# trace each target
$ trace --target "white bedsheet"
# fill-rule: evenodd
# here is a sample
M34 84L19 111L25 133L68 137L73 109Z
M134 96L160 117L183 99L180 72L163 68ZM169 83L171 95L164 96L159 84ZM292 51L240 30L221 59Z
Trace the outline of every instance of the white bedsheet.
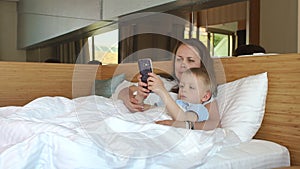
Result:
M226 147L239 144L240 140L233 132L220 129L216 129L212 131L194 131L155 124L153 121L171 118L162 112L162 108L153 109L146 112L130 114L121 101L115 101L99 96L88 96L71 100L63 97L44 97L37 99L22 107L0 107L0 168L11 168L15 169L20 168L81 168L192 168L200 166L213 156L217 152Z
M290 157L288 149L285 147L276 143L264 140L253 139L248 142L243 142L238 145L224 148L218 152L204 164L198 168L205 169L242 169L267 169L283 167L290 166Z

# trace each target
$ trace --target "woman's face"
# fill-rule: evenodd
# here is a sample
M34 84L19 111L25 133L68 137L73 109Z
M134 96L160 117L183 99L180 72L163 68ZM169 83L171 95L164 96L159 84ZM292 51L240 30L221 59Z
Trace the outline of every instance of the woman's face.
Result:
M178 79L179 81L181 78L181 76L184 71L190 68L199 67L201 67L201 58L193 47L186 45L182 44L184 45L179 46L179 47L177 50L175 58L175 75Z

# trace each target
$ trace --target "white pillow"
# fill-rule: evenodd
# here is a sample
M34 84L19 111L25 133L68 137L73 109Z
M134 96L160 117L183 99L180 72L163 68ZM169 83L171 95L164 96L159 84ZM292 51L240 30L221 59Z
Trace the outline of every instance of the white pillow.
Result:
M217 102L218 102L221 119L221 127L224 128L229 129L235 132L243 142L248 141L253 138L256 133L260 127L264 116L266 99L267 94L268 86L267 72L243 78L227 83L218 86L218 93Z

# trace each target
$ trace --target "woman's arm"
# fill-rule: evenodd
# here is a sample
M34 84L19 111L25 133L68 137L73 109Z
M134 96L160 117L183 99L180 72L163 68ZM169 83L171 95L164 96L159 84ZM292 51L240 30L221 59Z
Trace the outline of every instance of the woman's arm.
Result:
M217 103L216 101L212 101L212 102L205 105L209 112L209 119L205 121L201 122L196 122L194 126L196 130L212 130L216 128L220 127L220 117Z
M186 128L186 122L184 121L167 120L163 120L161 121L157 121L154 123L158 124L171 126L181 128Z
M197 130L212 130L216 128L220 127L220 117L216 101L214 101L205 105L207 108L209 112L209 119L205 121L201 122L194 122L194 129ZM186 128L185 121L166 120L161 120L163 121L158 121L155 123L159 124L166 125L183 128Z

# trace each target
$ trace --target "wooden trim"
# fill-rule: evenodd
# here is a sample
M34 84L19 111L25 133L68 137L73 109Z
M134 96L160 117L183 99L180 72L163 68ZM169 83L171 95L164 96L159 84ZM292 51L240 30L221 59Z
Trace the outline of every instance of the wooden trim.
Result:
M249 43L251 44L255 44L259 45L260 41L260 0L249 0Z
M297 30L297 47L298 45L297 49L297 53L300 53L300 3L298 0L298 5L297 10L298 8L298 13L297 18L298 16L297 21L298 21L297 28L298 32Z

